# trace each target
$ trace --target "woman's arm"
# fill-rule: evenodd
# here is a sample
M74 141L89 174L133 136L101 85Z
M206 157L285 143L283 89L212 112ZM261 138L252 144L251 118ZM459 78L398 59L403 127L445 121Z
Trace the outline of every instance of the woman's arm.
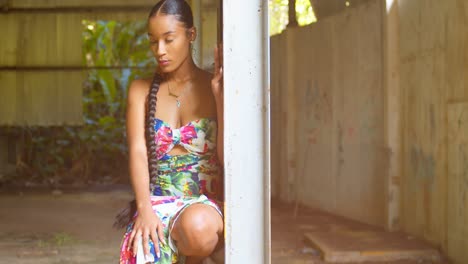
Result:
M215 99L217 111L217 122L218 126L217 131L217 153L220 163L224 168L224 101L223 78L223 56L222 45L220 45L215 48L214 60L215 59L215 70L213 78L211 82L212 90Z
M149 84L142 80L136 80L131 83L128 94L127 107L127 136L129 151L129 163L130 177L135 196L138 215L136 220L130 237L129 244L133 246L133 252L136 253L138 249L138 238L142 236L144 252L146 256L149 252L149 238L157 245L158 240L165 244L162 225L157 215L153 212L150 197L148 161L145 132L145 107ZM159 247L155 247L156 251L159 257Z
M147 91L145 82L141 80L136 80L131 83L128 94L126 120L127 140L129 151L129 166L131 183L135 194L137 209L139 212L143 210L151 210L149 182L148 162L145 135L145 103Z

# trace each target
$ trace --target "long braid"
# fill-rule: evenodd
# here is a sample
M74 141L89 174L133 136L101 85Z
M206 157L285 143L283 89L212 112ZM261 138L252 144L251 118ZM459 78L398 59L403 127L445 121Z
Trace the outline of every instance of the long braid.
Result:
M147 101L147 107L145 121L145 129L147 150L148 162L149 176L150 180L157 177L157 156L156 152L157 148L155 140L155 132L154 127L155 121L154 119L156 111L157 95L162 81L162 77L159 73L155 73L154 77L152 81ZM137 211L136 200L132 200L127 208L123 209L116 217L114 224L113 224L115 228L124 228L132 221L133 217Z
M156 152L157 148L155 140L155 132L154 127L155 123L154 116L155 118L157 99L157 94L159 90L162 79L160 74L156 73L151 84L150 90L148 95L145 133L146 133L146 142L147 148L148 164L149 174L150 180L157 177L157 154Z

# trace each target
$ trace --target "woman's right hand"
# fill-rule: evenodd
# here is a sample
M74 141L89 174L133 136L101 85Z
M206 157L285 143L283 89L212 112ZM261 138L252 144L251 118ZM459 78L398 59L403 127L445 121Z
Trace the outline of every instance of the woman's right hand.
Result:
M128 245L132 245L132 250L135 257L137 253L139 237L142 236L143 250L146 257L150 253L149 242L150 238L153 242L157 256L160 257L160 250L158 240L165 245L166 243L164 239L163 230L163 226L161 221L151 208L148 209L145 209L138 212L128 244Z

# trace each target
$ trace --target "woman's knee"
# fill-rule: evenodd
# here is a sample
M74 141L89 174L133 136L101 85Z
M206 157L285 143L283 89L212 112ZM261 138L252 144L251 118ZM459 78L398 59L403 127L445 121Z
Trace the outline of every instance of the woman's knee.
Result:
M195 204L184 210L175 224L172 233L172 237L176 242L178 250L184 255L189 256L209 256L214 250L219 240L219 236L222 232L222 220L220 216L216 211L216 210L209 206L200 204Z

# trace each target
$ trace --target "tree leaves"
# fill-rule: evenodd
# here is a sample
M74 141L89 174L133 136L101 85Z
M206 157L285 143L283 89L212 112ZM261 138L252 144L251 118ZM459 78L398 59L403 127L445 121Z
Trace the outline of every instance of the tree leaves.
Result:
M155 65L155 61L150 51L146 34L146 21L127 22L109 21L88 21L82 21L83 29L83 63L89 67L105 67L96 69L90 68L88 72L88 77L83 86L83 101L84 125L79 127L23 127L19 132L26 140L23 151L24 161L27 167L21 171L25 173L15 180L22 179L27 182L51 185L61 184L61 182L88 183L106 178L126 177L126 169L125 108L128 87L132 79L151 76ZM137 66L142 68L130 68Z
M285 29L289 22L288 8L289 0L269 0L270 31L270 36L282 33L281 32ZM310 0L296 0L296 6L295 6L298 23L301 27L302 26L308 25L317 21L313 8Z

